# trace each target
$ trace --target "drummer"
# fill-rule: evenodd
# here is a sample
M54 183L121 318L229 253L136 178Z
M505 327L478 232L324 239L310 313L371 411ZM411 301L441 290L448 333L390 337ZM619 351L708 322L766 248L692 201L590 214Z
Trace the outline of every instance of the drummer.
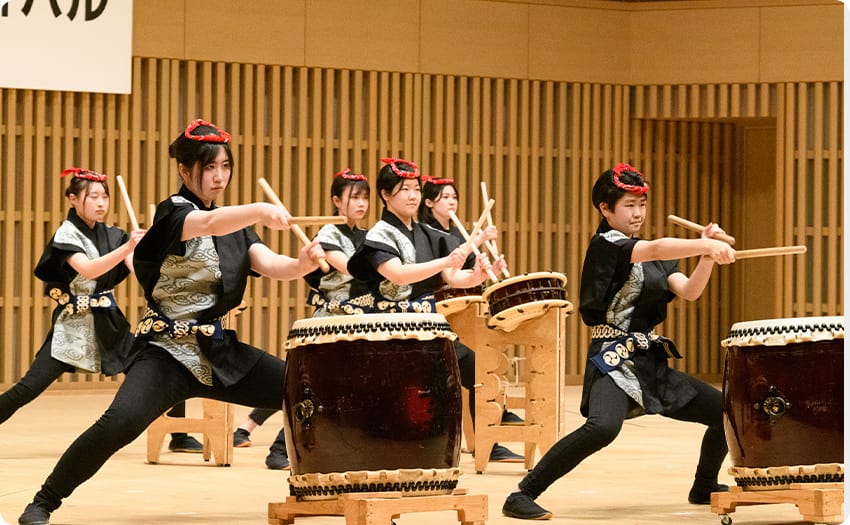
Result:
M368 294L368 288L360 281L352 277L348 272L347 265L350 258L366 239L366 230L358 227L358 222L364 218L369 209L370 189L369 183L365 175L353 172L350 168L345 168L334 175L330 191L332 203L336 209L335 214L346 218L345 224L326 224L316 234L331 269L325 274L320 268L304 277L311 287L307 303L314 307L313 317L324 317L330 315L356 314L356 307L346 303L348 299Z
M349 260L348 269L351 275L365 283L370 292L368 300L360 303L363 313L419 313L436 312L433 291L445 283L456 288L467 288L479 285L486 279L488 270L500 271L504 264L502 259L492 266L484 254L477 257L471 270L462 269L472 249L468 244L461 245L449 234L421 224L415 220L421 200L420 173L415 163L400 158L383 158L385 164L378 173L376 188L384 205L381 218L367 233L365 242Z
M580 412L588 419L582 426L555 443L518 485L518 490L507 497L502 510L506 516L523 519L549 519L553 515L534 501L544 490L590 455L611 443L619 433L625 419L646 414L659 414L678 420L706 424L694 480L687 501L696 504L709 504L711 492L727 491L729 487L718 483L718 474L727 452L722 416L721 391L675 369L668 368L668 357L680 357L672 341L655 334L654 328L666 318L667 304L676 296L695 301L703 292L715 263L728 264L735 261L735 252L727 243L711 238L723 232L717 225L708 224L698 239L663 238L649 241L636 237L646 217L648 185L641 171L622 163L600 174L592 190L592 202L603 218L587 250L581 277L580 311L583 321L592 328ZM688 277L680 271L676 259L701 255L693 272ZM628 497L628 492L619 494L620 498Z
M315 308L313 318L356 313L358 306L349 303L349 298L368 294L368 289L348 273L347 264L350 257L365 240L366 231L356 224L364 218L369 208L370 187L367 178L362 174L355 173L349 168L345 168L334 175L330 190L331 201L335 208L335 214L346 218L345 224L326 224L318 232L316 237L324 251L326 259L331 268L326 274L320 267L304 277L311 288L306 302ZM233 433L234 447L251 447L250 433L275 413L277 409L255 408ZM284 469L290 465L286 450L284 433L282 428L271 445L265 462L269 469Z
M316 268L323 254L317 240L302 248L297 259L274 253L260 239L250 226L259 223L276 230L289 229L286 212L279 206L261 202L232 206L215 205L231 180L234 163L230 147L230 135L209 122L195 120L168 147L182 183L177 193L159 203L153 223L134 251L134 266L149 307L138 327L135 349L139 352L106 412L69 447L19 519L20 525L47 525L51 513L81 484L94 475L113 454L139 436L150 423L175 404L191 397L204 397L251 406L271 408L282 407L285 362L268 353L239 341L234 330L224 330L220 319L241 302L249 275L285 280L300 278Z
M451 221L451 213L457 213L458 203L458 192L453 179L422 176L422 200L419 208L418 217L420 223L451 235L461 244L466 240L459 230ZM458 359L462 386L467 389L470 414L474 425L475 417L475 355L473 350L458 340L455 340L455 348ZM524 457L495 442L488 461L497 462L524 462ZM497 239L498 234L496 227L491 225L481 231L473 241L477 247L486 241ZM520 417L509 411L504 411L500 423L508 425L525 423Z

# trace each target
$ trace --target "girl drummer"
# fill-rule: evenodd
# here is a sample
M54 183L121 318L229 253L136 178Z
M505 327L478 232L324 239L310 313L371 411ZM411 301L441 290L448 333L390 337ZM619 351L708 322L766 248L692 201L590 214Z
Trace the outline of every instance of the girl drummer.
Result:
M379 172L375 186L384 205L380 221L368 231L364 244L349 260L348 268L351 275L365 282L371 293L359 305L362 313L394 312L435 312L433 291L444 283L457 288L475 287L486 279L490 264L485 255L477 257L472 271L461 270L472 248L467 245L461 245L449 234L421 224L415 220L421 199L419 169L413 162L396 158L383 158L384 165ZM504 261L493 266L499 271Z
M418 216L420 223L449 234L460 243L466 242L464 236L451 221L451 214L458 211L458 192L453 179L422 176L422 198ZM475 355L473 350L458 340L455 340L455 349L457 354L462 386L467 389L470 411L473 422L475 421ZM524 462L524 457L495 442L490 454L490 462ZM487 226L473 241L477 246L488 240L497 239L498 233L495 226ZM520 417L509 411L504 411L501 424L520 424L524 422Z
M52 315L53 325L29 370L20 381L0 397L0 423L5 421L24 405L33 400L65 372L102 373L109 376L123 372L132 360L131 349L134 340L128 322L117 304L112 290L132 272L132 251L146 232L142 229L133 230L130 234L115 226L107 226L102 222L109 210L110 196L106 175L82 168L72 168L62 171L61 177L69 177L65 194L71 205L66 218L48 243L34 271L36 277L44 281L46 294L57 303Z
M151 422L171 406L190 397L204 397L256 407L277 408L282 406L285 363L272 355L239 341L234 331L222 329L221 317L240 304L250 274L285 280L299 278L314 270L323 254L317 240L302 248L297 259L273 253L250 227L257 223L279 230L290 228L283 208L262 202L236 206L218 206L214 203L230 183L233 166L229 134L210 123L199 119L191 123L170 145L169 154L175 159L182 184L178 192L159 204L149 232L136 247L134 254L135 269L149 306L137 330L136 357L108 410L69 447L19 519L21 525L48 524L50 515L73 490L96 473L108 458L143 432Z
M583 425L557 442L519 484L519 490L508 496L502 508L504 515L524 519L548 519L553 515L534 501L544 490L590 455L611 443L618 434L625 419L645 414L658 414L682 421L696 422L706 425L694 481L687 500L696 504L708 504L711 492L728 490L716 480L727 450L722 421L721 391L675 369L668 368L667 358L680 356L671 341L655 334L653 328L666 318L667 304L676 296L695 301L704 290L715 264L729 264L735 261L735 252L727 243L711 238L723 231L716 225L708 224L699 239L662 238L650 241L638 239L637 235L645 219L649 187L641 172L625 163L601 173L592 190L592 202L603 218L587 250L581 277L580 310L583 321L592 328L580 411L587 419ZM690 276L681 273L675 258L702 256Z
M317 269L305 278L312 288L307 302L316 308L312 317L319 317L352 313L352 307L346 305L347 299L368 293L368 289L350 275L347 268L349 259L363 243L367 232L356 224L364 218L369 208L370 187L367 179L364 175L355 173L348 167L335 174L331 189L331 199L338 215L346 218L346 224L329 224L322 227L316 235L332 270L326 274Z

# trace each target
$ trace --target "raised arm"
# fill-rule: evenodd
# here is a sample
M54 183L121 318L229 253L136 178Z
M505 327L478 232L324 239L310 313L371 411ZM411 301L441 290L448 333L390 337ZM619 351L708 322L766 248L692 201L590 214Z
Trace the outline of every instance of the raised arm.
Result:
M124 261L131 272L133 271L132 258L135 247L144 235L147 230L139 229L131 231L128 241L110 252L95 259L89 259L84 253L75 253L68 258L68 264L79 274L88 279L96 279L109 271L119 264Z
M284 230L290 228L286 213L279 207L269 203L258 202L249 204L220 207L210 211L193 211L186 216L181 237L184 241L197 237L209 235L216 236L222 236L239 230L245 227L260 223L269 228L277 230Z
M645 260L667 260L700 255L700 261L690 276L686 276L681 272L670 275L668 279L668 287L672 292L686 300L693 301L700 297L706 286L711 275L715 262L719 264L729 264L735 262L735 250L725 242L713 239L718 232L723 233L721 228L714 224L710 224L703 230L701 239L690 239L664 238L653 241L640 241L636 244L632 254L632 261L637 262ZM639 257L648 257L643 260ZM635 251L640 252L636 256Z
M302 247L297 258L293 258L288 256L276 253L262 243L255 243L250 246L249 253L252 270L266 277L281 280L293 280L304 276L318 267L318 260L325 255L316 239L309 244Z

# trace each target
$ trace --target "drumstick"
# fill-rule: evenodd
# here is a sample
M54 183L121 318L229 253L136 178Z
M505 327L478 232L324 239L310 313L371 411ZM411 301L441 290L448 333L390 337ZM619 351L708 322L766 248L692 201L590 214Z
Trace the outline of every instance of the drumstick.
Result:
M347 219L345 216L298 216L296 217L290 217L287 219L290 224L307 225L340 224L346 223Z
M133 230L139 230L139 224L136 218L134 210L131 202L124 182L122 177L119 175L116 177L119 188L121 195L128 213L131 224Z
M480 251L476 245L471 240L470 236L461 222L458 218L455 213L450 211L449 214L450 218L459 230L466 241L468 243L472 246L473 254L474 252L477 257L480 253ZM494 282L498 282L498 278L492 269L488 269L487 272L489 278Z
M739 250L735 252L735 259L741 259L770 256L788 255L806 253L807 249L806 245L795 245L791 246L784 246L764 248L757 249Z
M489 215L490 210L495 205L495 201L491 199L487 203L481 215L478 220L474 223L472 231L469 235L471 237L475 237L481 230Z
M264 178L260 178L258 182L265 192L267 197L275 204L281 208L286 215L290 215L285 206L271 187ZM311 241L310 240L303 231L298 224L291 224L291 229L294 233L304 245L309 245ZM317 263L324 273L330 272L330 267L324 258L320 258Z
M499 251L495 242L490 240L486 240L485 245L494 259L500 257ZM490 202L485 180L480 183L484 202ZM493 225L492 217L488 210L487 219L488 227ZM502 272L505 277L510 277L510 273L507 268L503 268Z
M697 232L701 232L706 228L699 224L698 224L671 214L667 218L672 222L686 229ZM722 233L718 233L712 237L725 242L731 245L734 245L736 241L734 237Z

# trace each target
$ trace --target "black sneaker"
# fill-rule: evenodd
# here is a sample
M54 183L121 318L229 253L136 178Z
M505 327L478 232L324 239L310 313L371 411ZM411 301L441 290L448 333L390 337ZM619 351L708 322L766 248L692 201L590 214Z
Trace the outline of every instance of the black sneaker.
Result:
M506 516L520 519L535 520L547 520L552 518L552 513L542 508L530 497L520 492L514 492L507 497L502 509L502 513Z
M283 428L281 429L278 434L275 440L270 447L269 452L265 460L265 464L269 469L278 470L288 468L290 464L286 450L284 434Z
M249 447L252 445L250 438L250 432L246 430L241 428L237 428L234 432L233 437L233 446L238 448L242 448Z
M197 440L195 438L184 433L176 433L172 434L172 438L169 444L168 449L173 452L194 453L203 453L203 445Z
M19 517L18 522L21 525L49 525L50 512L42 505L33 502L33 503L28 504L21 516Z
M501 420L501 425L524 425L526 421L516 414L509 411L504 411Z
M729 488L728 485L716 483L713 487L708 488L704 488L694 485L689 492L688 499L689 503L693 504L706 505L711 503L711 493L716 492L728 492Z
M511 451L508 448L498 444L494 444L492 451L491 450L489 461L492 462L519 463L524 462L524 457Z

